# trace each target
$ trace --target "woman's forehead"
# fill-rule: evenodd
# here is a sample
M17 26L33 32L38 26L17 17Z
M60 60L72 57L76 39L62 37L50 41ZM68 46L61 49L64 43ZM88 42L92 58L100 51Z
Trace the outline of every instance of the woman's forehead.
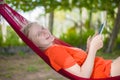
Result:
M32 24L30 31L32 28L32 30L35 29L41 28L41 25L37 24Z
M29 34L33 36L35 36L37 33L38 32L42 29L42 26L37 24L36 24L32 25L32 26L29 30Z

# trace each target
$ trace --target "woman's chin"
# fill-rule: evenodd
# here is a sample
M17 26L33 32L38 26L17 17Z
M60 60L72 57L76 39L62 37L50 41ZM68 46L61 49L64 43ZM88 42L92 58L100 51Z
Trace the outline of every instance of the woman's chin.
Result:
M52 36L50 37L51 41L54 41L55 37L54 39L54 36Z

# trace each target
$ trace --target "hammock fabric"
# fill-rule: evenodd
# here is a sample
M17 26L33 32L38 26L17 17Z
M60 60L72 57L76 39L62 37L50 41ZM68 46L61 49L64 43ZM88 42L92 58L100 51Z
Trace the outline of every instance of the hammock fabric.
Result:
M8 4L0 4L0 13L6 20L11 26L14 30L29 47L38 55L52 68L52 66L50 64L48 57L37 47L20 31L22 27L28 23L28 20L26 19L17 12L10 7L9 8ZM65 77L66 77L71 80L120 80L120 76L112 77L108 78L96 79L91 79L79 77L72 74L68 72L63 69L59 70L58 73L59 73ZM67 46L71 46L70 45L64 42L59 39L56 38L55 41L55 43Z

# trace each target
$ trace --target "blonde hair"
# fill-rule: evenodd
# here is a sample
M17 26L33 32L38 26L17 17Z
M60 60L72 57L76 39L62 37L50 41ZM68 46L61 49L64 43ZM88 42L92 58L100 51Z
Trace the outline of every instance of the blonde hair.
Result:
M28 37L29 36L28 33L29 35L29 30L32 26L33 24L37 24L37 22L31 22L29 23L20 30Z

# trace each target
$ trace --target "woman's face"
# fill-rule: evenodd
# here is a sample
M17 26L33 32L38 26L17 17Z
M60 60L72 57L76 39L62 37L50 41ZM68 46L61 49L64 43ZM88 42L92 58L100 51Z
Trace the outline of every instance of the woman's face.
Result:
M38 25L40 24L32 24L32 25L29 29L28 38L30 38L36 46L40 47L41 48L47 48L48 47L53 43L54 39L53 34L52 36L48 29L44 28L45 27Z

